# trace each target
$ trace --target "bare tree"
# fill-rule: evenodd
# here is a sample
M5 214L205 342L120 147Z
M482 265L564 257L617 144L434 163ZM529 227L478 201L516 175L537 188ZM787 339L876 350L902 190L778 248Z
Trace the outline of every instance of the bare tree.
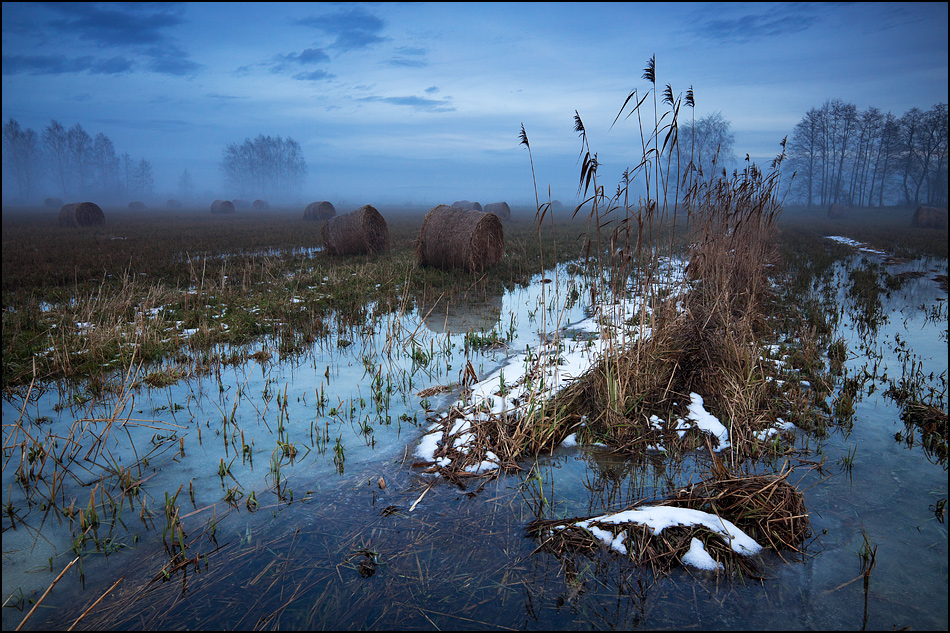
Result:
M195 188L192 178L188 169L184 169L178 181L178 191L183 201L190 200L194 194Z
M113 196L119 192L118 170L119 160L115 153L114 144L106 135L100 132L94 138L91 154L91 162L98 190L105 195Z
M42 153L39 136L32 128L22 129L18 122L11 118L3 127L3 136L4 162L16 180L20 200L25 201L29 200L41 175L42 163Z
M281 200L286 199L299 190L308 170L299 144L291 138L283 139L279 136L275 138L261 134L252 141L248 138L241 144L229 143L224 150L221 167L226 187L243 197L260 197Z
M683 147L691 147L692 162L704 179L709 180L717 177L720 172L735 163L734 148L735 137L731 130L731 123L723 117L721 112L715 112L699 119L692 126L679 126L677 144ZM687 165L681 165L678 173L685 173Z
M145 197L153 193L154 189L154 180L150 163L146 159L142 158L136 165L133 170L131 178L132 191L141 197Z
M43 143L46 154L49 175L54 185L64 197L69 194L70 168L69 142L67 136L67 132L63 125L54 119L45 129L43 133Z
M70 159L71 169L76 176L79 195L85 195L90 174L92 147L92 139L78 122L67 132L68 154Z

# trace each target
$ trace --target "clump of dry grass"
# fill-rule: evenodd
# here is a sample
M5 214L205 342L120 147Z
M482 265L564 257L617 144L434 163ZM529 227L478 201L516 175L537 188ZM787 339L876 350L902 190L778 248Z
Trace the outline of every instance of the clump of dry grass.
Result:
M757 571L756 561L745 552L740 553L720 534L701 524L671 526L656 532L647 525L633 521L617 522L606 517L575 517L567 519L536 519L527 526L527 535L540 541L540 548L558 556L573 554L593 555L605 546L604 537L608 536L621 545L628 559L638 564L650 567L655 574L662 574L681 564L693 545L693 539L698 539L713 559L727 569L753 576ZM776 476L757 476L731 477L720 474L682 490L675 497L654 502L640 501L627 509L632 510L663 506L696 510L729 522L760 544L766 543L775 551L790 550L798 552L811 533L810 523L801 492L786 481L791 470L786 470Z

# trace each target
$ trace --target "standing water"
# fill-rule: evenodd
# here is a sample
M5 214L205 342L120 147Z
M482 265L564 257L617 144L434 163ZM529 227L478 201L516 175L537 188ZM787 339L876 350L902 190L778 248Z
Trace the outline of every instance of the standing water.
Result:
M3 627L14 629L68 563L78 558L23 628L115 628L290 629L530 628L947 628L946 458L921 445L921 431L905 426L895 394L910 383L940 393L946 409L947 295L932 278L947 273L946 261L922 260L884 267L880 255L859 254L837 266L829 285L842 314L837 333L849 350L844 376L858 381L852 423L817 437L796 431L798 448L790 481L804 492L814 535L800 553L766 550L757 556L761 577L739 577L681 566L659 577L606 549L589 556L555 557L525 534L532 519L592 516L623 509L637 500L667 497L708 471L707 455L672 461L655 452L629 459L599 446L563 446L496 478L471 478L461 486L416 473L410 465L430 418L454 404L469 367L478 378L515 365L550 333L588 319L583 281L568 265L502 297L476 297L466 306L428 306L332 336L302 357L280 360L261 348L248 365L219 367L205 377L157 389L135 384L143 377L131 371L122 391L92 395L66 386L34 386L28 397L6 395L3 405ZM851 293L856 270L898 281L872 305ZM71 465L66 476L50 477L54 460Z

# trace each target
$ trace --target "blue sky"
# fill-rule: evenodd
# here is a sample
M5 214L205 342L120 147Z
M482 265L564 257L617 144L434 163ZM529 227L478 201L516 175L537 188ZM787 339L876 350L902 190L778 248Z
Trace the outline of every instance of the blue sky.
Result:
M226 144L262 134L295 138L301 145L310 171L300 200L342 200L354 207L364 204L436 204L460 199L533 203L534 193L527 150L518 143L522 123L530 141L540 190L566 202L576 198L580 142L572 127L575 110L582 116L608 192L615 188L623 170L639 161L639 129L632 119L609 128L628 93L650 87L641 77L646 62L655 54L658 86L672 85L674 95L694 89L697 118L719 111L732 124L736 154L766 166L806 111L834 98L900 115L913 106L925 109L948 100L947 3L816 4L812 3L575 3L556 4L144 3L138 4L2 3L2 117L41 132L53 118L68 127L80 122L91 136L104 131L121 151L151 161L160 198L174 193L180 173L187 167L202 192L229 198L218 166Z

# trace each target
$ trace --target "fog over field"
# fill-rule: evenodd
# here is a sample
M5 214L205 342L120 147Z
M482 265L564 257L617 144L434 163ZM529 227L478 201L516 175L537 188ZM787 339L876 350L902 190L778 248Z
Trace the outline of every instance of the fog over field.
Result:
M4 204L38 204L48 197L98 200L120 205L136 199L158 206L173 198L204 207L216 198L263 197L289 205L327 199L353 209L363 204L432 206L461 199L533 206L535 193L527 148L519 142L522 125L529 141L540 195L570 203L576 200L581 145L573 126L575 113L581 117L605 187L610 191L643 152L637 118L613 122L633 90L651 112L666 90L681 103L679 124L716 123L727 146L719 166L742 168L747 157L765 168L808 111L834 100L900 117L915 107L926 113L947 101L947 3L794 4L728 3L389 4L229 3L64 4L3 3L3 46ZM286 164L267 180L224 170L229 145L236 161L253 149L279 152ZM85 140L89 152L53 167L54 121L62 126L61 139ZM17 166L12 143L34 144L26 165ZM642 78L649 59L656 58L656 85ZM683 98L690 89L696 103L691 109Z

